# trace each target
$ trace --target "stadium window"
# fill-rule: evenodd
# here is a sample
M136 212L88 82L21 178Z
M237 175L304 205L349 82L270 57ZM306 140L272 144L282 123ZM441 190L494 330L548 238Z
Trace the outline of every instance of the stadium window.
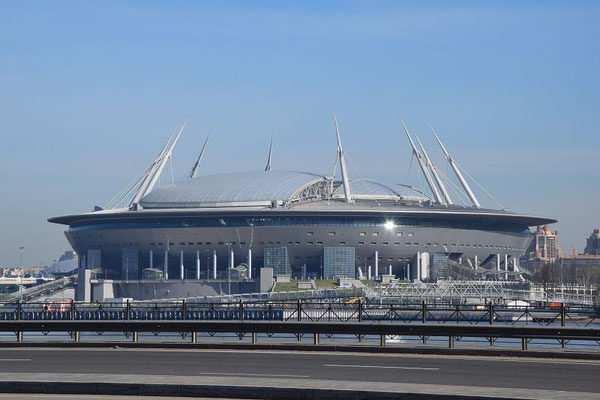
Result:
M395 246L399 246L400 244L400 242L395 242L394 244Z
M393 262L393 258L392 257L388 257L388 262Z
M374 236L378 236L378 232L373 232L372 235Z
M378 243L375 242L371 242L371 245L375 245Z
M401 235L402 237L402 232L397 232L396 235L400 237Z
M366 232L360 232L359 235L362 236L366 236Z
M163 246L163 243L161 242L157 243L160 245L158 246Z
M339 242L339 243L341 246L346 245L346 242Z
M406 242L405 245L405 246L409 246L412 244L410 242Z
M206 245L210 245L213 243L209 241L208 242L207 240Z
M276 244L279 245L282 243L279 241L277 241Z
M223 242L218 242L219 245L223 245L225 243Z
M414 233L410 232L408 234L409 237L413 237L414 235Z
M247 242L242 242L244 241L240 242L240 245L245 245L246 243Z
M169 245L172 246L175 244L172 242L170 242Z
M288 241L288 245L293 245L293 242L292 241Z
M188 242L188 245L194 245L194 242Z
M426 246L430 246L433 244L430 243L426 243Z
M416 242L412 244L415 246L418 246L419 244L420 243Z
M312 245L315 244L311 241L308 241L307 243L308 245Z
M307 232L308 237L309 236L313 236L313 232Z
M151 246L155 246L155 243L150 243Z
M273 245L274 244L273 241L269 241L268 243L269 245Z
M321 241L317 241L317 245L323 245L323 242Z
M365 242L361 241L357 243L359 244L357 245L364 245Z
M185 246L185 242L180 242L181 247L182 246Z
M335 236L336 234L336 232L329 232L329 236Z
M263 245L266 243L264 241L260 241L259 244L259 245Z
M389 242L383 242L383 245L389 245Z
M297 242L296 240L295 245L299 245L302 243L298 241Z

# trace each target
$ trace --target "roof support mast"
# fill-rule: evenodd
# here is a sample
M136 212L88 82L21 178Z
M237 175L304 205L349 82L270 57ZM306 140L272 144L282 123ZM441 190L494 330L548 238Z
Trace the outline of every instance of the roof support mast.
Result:
M418 162L424 176L433 194L434 199L437 203L444 204L444 201L441 196L429 172L422 155L417 149L407 128L403 121L401 121L405 132L413 150L413 154L414 154Z
M187 123L187 120L182 126L179 131L175 138L171 144L168 151L164 155L161 159L159 164L151 180L143 194L142 197L152 191L158 180L165 166L168 161L172 156L173 150L177 142Z
M272 169L272 162L273 144L273 132L271 135L270 146L267 164L265 168L265 171L271 171Z
M431 161L424 147L420 141L419 137L416 134L415 136L427 164L432 173L433 177L438 185L447 204L452 205L453 202L439 174L437 170L437 166Z
M191 171L188 177L189 178L195 178L197 175L200 169L202 159L205 152L206 147L209 140L212 132L209 132L209 133L204 143L198 158Z
M481 208L481 206L462 174L459 169L457 164L448 152L435 131L432 126L428 124L430 128L441 148L446 158L450 164L454 171L463 188L471 201L476 208Z
M175 134L175 130L170 136L166 143L164 145L156 159L152 163L148 170L148 171L138 189L138 190L130 202L130 206L138 203L141 198L144 194L147 187L153 175L153 174L165 153L167 149L169 144Z
M345 196L345 200L348 204L353 202L352 197L350 190L350 186L347 171L345 162L345 158L340 135L339 128L336 116L334 115L334 119L337 137L337 141L338 145L337 151L340 162L341 171L344 189Z

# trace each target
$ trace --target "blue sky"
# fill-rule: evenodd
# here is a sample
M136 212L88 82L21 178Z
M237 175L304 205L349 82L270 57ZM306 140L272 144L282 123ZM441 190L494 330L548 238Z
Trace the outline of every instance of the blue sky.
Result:
M443 163L425 124L431 122L462 165L508 209L558 217L561 246L566 250L573 245L582 251L585 238L600 222L597 203L600 196L597 129L600 100L600 2L401 2L397 1L359 2L123 2L102 1L96 2L0 2L0 188L0 266L19 263L19 245L25 245L25 264L49 262L69 247L60 227L45 222L48 216L91 210L94 205L103 205L149 163L171 130L187 118L191 119L173 159L175 177L181 177L191 164L210 128L214 131L202 171L206 173L263 168L270 131L275 130L275 168L331 173L335 154L332 112L338 116L352 175L419 185L415 164L407 175L411 151L401 130L400 117L423 138L436 162Z

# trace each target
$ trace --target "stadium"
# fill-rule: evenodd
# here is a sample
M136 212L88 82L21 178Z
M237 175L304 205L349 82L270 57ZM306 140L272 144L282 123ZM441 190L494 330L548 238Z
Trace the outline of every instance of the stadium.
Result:
M120 284L109 295L139 298L186 296L223 293L222 282L236 282L234 292L257 291L261 273L267 278L341 278L379 279L391 275L403 279L429 281L453 277L522 280L518 257L525 252L531 239L530 227L557 222L553 219L482 207L467 181L462 170L443 145L436 132L432 130L456 179L454 184L431 160L419 140L418 148L408 130L404 127L416 161L430 193L406 185L396 188L366 179L352 179L348 173L340 134L336 120L337 157L342 179L322 174L272 169L272 139L266 168L262 170L199 175L208 137L197 160L185 179L161 186L157 183L183 130L174 132L150 166L115 201L126 201L125 206L104 209L96 208L93 212L49 218L50 222L67 225L66 237L79 257L80 271L95 271L84 276ZM470 205L457 205L458 189ZM153 284L152 294L143 288L144 282ZM163 285L175 282L185 282L186 286Z

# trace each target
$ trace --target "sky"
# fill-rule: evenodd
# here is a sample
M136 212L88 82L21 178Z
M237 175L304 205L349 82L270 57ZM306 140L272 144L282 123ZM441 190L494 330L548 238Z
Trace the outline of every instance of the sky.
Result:
M4 2L0 5L0 266L17 266L20 261L20 246L24 246L24 265L48 264L69 248L61 226L46 222L48 217L87 211L105 204L149 164L173 129L190 119L173 157L173 177L179 180L192 165L209 130L213 132L202 167L202 174L265 168L270 132L275 132L274 168L332 174L336 149L333 113L338 117L351 178L370 178L393 184L423 185L399 120L420 136L434 161L450 174L426 124L431 122L461 165L508 210L556 217L562 250L574 247L583 252L586 237L600 225L598 143L600 99L600 3L579 1L456 1L452 2L354 1L255 2L187 1ZM484 204L493 205L483 192L476 189Z

